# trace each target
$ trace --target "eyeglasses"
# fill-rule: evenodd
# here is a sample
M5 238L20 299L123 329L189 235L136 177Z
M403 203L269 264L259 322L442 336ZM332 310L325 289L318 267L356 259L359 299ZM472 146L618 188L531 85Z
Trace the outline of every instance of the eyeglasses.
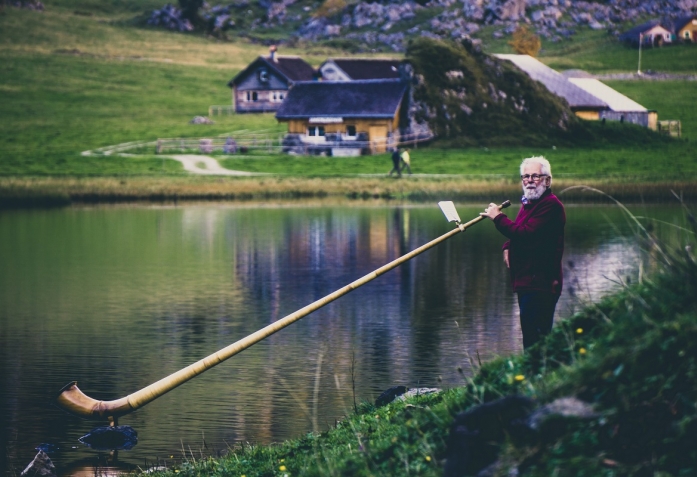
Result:
M527 174L525 174L520 176L521 180L525 182L534 181L534 182L538 182L544 177L548 175L544 174L531 174L533 175Z

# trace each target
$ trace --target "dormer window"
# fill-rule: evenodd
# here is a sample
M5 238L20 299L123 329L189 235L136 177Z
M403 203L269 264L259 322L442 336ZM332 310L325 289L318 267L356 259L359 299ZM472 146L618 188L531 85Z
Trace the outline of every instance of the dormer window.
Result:
M269 74L267 69L265 68L260 68L258 72L258 77L260 82L264 83L268 82L269 78Z

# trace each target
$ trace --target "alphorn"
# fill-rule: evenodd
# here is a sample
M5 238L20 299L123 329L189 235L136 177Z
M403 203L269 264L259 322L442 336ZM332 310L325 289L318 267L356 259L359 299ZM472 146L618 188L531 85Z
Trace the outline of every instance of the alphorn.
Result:
M439 204L450 221L456 222L456 228L383 266L336 291L324 297L208 356L148 386L125 397L111 401L100 401L86 395L77 386L77 381L71 382L61 389L55 401L58 406L76 416L96 420L108 420L116 424L119 417L131 413L209 369L226 360L304 317L389 271L479 222L486 217L480 216L466 223L461 223L452 202ZM500 205L501 209L510 206L510 201L505 201ZM441 204L449 204L450 210L446 212L446 208Z

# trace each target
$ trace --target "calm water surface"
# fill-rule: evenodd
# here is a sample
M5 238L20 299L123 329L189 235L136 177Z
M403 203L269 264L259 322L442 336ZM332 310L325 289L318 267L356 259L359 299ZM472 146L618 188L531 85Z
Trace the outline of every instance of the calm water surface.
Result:
M4 475L18 475L34 456L37 444L52 443L61 449L50 455L62 475L78 475L81 469L93 474L94 465L114 464L114 458L86 448L76 440L96 425L70 416L50 404L52 396L66 383L75 379L86 394L97 399L111 400L123 397L231 343L337 289L451 229L437 207L354 203L347 205L206 205L105 207L0 212L0 466ZM503 239L488 220L361 288L120 420L139 431L139 443L133 450L118 452L116 466L147 465L187 454L214 453L238 442L270 443L328 427L353 407L352 372L358 400L370 400L392 385L451 387L463 383L457 367L470 371L468 356L478 353L482 360L522 350L517 309L500 256ZM636 277L640 258L632 227L616 207L567 207L566 287L556 313L560 317L613 289L618 278ZM678 207L631 207L635 214L661 219L654 227L663 238L680 242L681 231L662 222L685 226ZM482 207L458 206L462 218L475 218Z

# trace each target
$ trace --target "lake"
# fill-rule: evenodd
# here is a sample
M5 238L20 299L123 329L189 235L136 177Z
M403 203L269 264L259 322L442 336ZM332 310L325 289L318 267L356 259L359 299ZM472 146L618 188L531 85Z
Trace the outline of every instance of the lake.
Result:
M501 257L502 238L489 220L477 225L294 324L120 420L138 431L139 443L131 450L110 454L91 450L76 440L98 424L72 417L50 404L60 388L74 379L88 396L109 401L126 396L295 311L452 229L435 204L402 204L366 201L344 202L238 203L106 206L0 212L0 442L2 475L19 475L43 442L59 447L51 456L61 475L93 475L96 465L124 469L218 453L239 443L269 443L327 428L352 410L355 402L374 399L389 386L448 387L461 385L474 362L522 351L517 305ZM556 311L558 320L651 268L651 261L643 258L633 222L615 206L567 206L565 289ZM629 208L663 240L679 245L684 238L686 222L679 206L633 206ZM476 217L485 205L457 205L463 221ZM514 218L516 205L506 213Z

